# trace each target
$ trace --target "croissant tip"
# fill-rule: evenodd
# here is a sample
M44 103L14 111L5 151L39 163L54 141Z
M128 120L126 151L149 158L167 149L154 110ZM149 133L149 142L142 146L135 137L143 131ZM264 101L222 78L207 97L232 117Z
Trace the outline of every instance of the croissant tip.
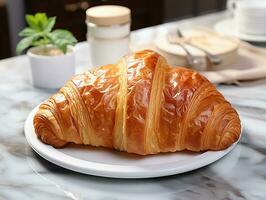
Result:
M220 149L225 149L229 147L236 142L237 142L240 137L240 132L236 133L228 132L226 132L218 147Z
M49 119L38 112L35 116L33 122L35 130L35 132L40 140L46 144L47 144L51 145L56 148L61 148L63 147L68 143L56 137L51 128Z

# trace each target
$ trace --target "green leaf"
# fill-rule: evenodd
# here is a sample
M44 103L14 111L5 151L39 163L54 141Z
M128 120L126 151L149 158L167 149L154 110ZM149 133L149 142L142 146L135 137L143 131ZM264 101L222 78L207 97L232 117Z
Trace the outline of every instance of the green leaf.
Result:
M36 13L35 16L36 20L43 23L46 23L48 20L46 13Z
M71 44L75 44L77 42L76 38L72 35L72 33L66 30L61 29L58 29L54 30L52 33L51 31L52 38L59 40L68 41L70 45Z
M41 46L46 45L51 43L49 39L47 38L40 38L42 39L35 40L32 42L32 46Z
M44 29L48 26L48 25L49 21L46 14L44 13L37 13L34 15L26 15L26 20L30 27L35 30L40 32L45 30ZM53 22L49 22L52 23L49 25L52 29L53 25ZM52 21L51 19L50 21Z
M37 23L40 30L43 31L44 31L44 30L48 23L48 19L46 14L44 13L36 13L35 15L35 19Z
M19 33L19 36L28 37L26 36L31 36L35 34L37 34L37 32L33 29L28 27L24 29Z
M39 30L38 22L37 21L34 15L26 15L26 17L25 18L27 23L30 27L31 28L35 30Z
M67 46L69 45L73 45L77 43L77 42L76 38L72 35L72 33L66 30L58 29L57 29L47 35L50 40L51 40L52 44L53 44L57 47L64 53L68 52L67 51Z
M46 26L44 28L44 32L48 33L51 32L51 31L55 24L56 18L57 17L50 17L47 22Z
M26 37L20 41L17 45L16 49L16 53L19 55L26 49L31 46L32 43L36 38L32 36L28 37Z

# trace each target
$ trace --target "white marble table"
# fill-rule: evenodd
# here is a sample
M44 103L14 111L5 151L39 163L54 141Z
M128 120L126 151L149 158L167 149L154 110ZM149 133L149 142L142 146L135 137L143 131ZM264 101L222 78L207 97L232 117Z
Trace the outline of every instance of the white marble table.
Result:
M96 177L80 174L60 168L43 159L31 150L25 139L23 129L25 119L33 107L51 95L55 91L50 91L33 88L29 80L29 64L25 55L0 61L0 200L6 200L43 199L48 200L57 199L89 200L94 199L109 200L146 199L197 200L228 200L232 199L237 200L247 199L252 200L266 199L266 91L266 84L262 82L252 83L245 87L233 86L219 86L218 88L235 107L240 114L243 125L243 135L240 144L228 155L210 166L184 174L161 178L140 180L122 180ZM178 25L186 27L197 25L211 26L216 21L224 17L224 13L220 13L164 25L162 27ZM152 39L161 28L160 26L146 29L135 32L132 37L133 42L139 42ZM89 63L86 42L78 45L78 71L83 71L89 68Z

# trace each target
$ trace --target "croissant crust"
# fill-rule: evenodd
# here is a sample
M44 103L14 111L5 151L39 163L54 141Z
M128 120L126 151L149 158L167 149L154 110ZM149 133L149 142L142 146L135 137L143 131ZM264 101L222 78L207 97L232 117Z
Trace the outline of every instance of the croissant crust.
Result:
M65 84L60 90L41 105L34 118L34 125L36 134L42 141L55 147L62 147L68 143L82 144L105 147L142 155L185 150L197 151L225 149L238 140L241 128L239 116L235 110L216 89L214 85L198 73L192 70L180 67L171 68L164 58L154 51L144 50L123 58L116 64L99 67L92 71L74 77Z

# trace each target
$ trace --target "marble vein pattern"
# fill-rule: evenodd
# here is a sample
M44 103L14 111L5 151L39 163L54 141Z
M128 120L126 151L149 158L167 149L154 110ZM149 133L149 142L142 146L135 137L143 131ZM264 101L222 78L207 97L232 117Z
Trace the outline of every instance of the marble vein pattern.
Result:
M102 178L76 173L59 167L50 163L39 156L30 148L25 139L23 129L25 120L30 111L37 105L51 95L54 91L33 88L30 83L29 77L29 64L25 55L0 61L0 200L30 199L47 200L62 200L66 199L77 200L133 200L137 199L154 200L160 199L179 200L262 200L266 199L266 91L266 81L261 81L242 86L219 86L218 88L235 107L240 114L243 126L243 133L240 144L227 156L209 166L184 174L160 178L140 180L129 180ZM88 69L89 65L87 43L81 43L77 49L77 60L78 72ZM135 34L133 38L144 37L153 33L154 29L146 29ZM197 19L195 23L205 22L208 18L211 22L224 15L218 14L203 18ZM188 26L193 21L186 21Z

